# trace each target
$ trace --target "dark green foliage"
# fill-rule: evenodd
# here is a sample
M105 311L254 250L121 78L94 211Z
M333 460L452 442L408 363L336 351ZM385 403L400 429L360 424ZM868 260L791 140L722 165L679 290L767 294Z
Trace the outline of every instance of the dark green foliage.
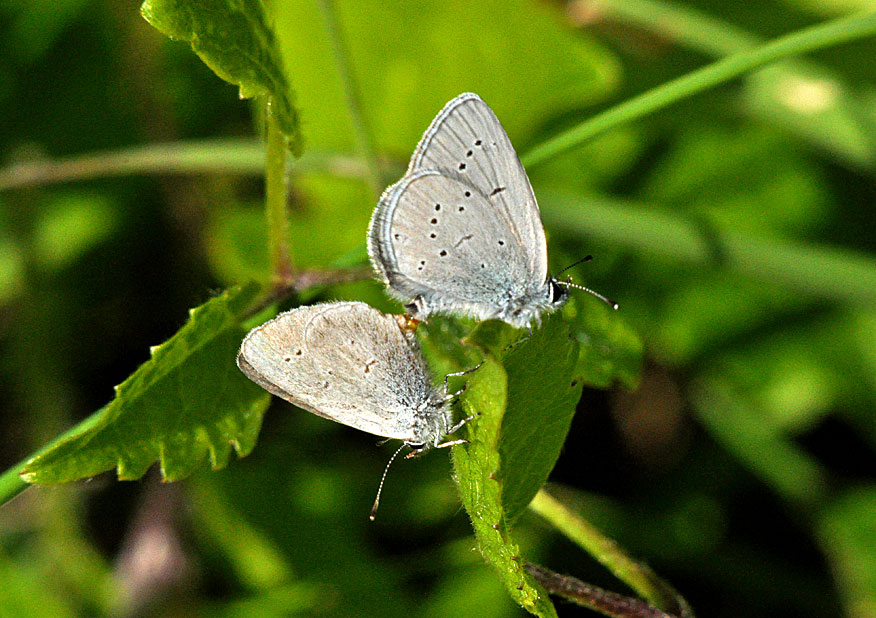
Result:
M213 470L226 466L232 448L241 456L246 456L254 447L270 396L241 375L235 364L236 354L245 331L241 327L239 319L255 295L255 285L242 289L234 289L192 310L190 321L173 338L151 350L152 357L116 389L116 398L100 412L97 421L85 431L64 441L28 462L21 475L29 483L62 483L89 477L115 468L121 480L139 479L157 459L163 479L173 481L189 476L207 457Z
M551 599L523 568L528 560L627 595L633 592L582 551L526 507L547 478L561 484L551 493L672 583L701 616L763 618L876 617L874 465L876 446L876 333L874 42L872 37L781 62L665 105L528 168L546 226L552 274L589 253L596 259L563 274L620 302L616 313L581 291L531 334L502 325L436 317L418 331L437 385L447 373L485 364L450 387L467 386L455 414L479 414L459 434L471 443L392 464L376 523L366 519L383 467L396 445L375 448L376 439L273 400L242 376L233 362L245 330L290 306L332 299L360 300L398 314L378 282L326 283L323 270L365 265L365 234L378 189L399 178L421 133L444 103L462 91L476 91L494 108L524 160L557 135L727 54L757 50L763 42L846 10L843 4L788 0L781 11L762 4L639 0L558 3L451 0L299 2L150 0L137 10L108 2L35 0L1 8L0 95L4 157L0 177L0 392L3 396L0 494L7 500L30 482L40 485L0 508L0 614L20 616L461 616L594 615ZM307 147L288 167L288 243L305 290L272 295L245 282L270 282L272 232L264 213L264 152L254 135L262 122L276 122L293 148ZM869 27L871 16L845 22L847 28Z

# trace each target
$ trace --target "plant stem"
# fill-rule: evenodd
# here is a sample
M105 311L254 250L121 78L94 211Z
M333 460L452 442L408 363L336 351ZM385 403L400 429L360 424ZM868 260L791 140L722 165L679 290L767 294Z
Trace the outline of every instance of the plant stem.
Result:
M21 479L18 472L23 469L27 459L14 465L0 475L0 505L4 504L31 486Z
M869 13L840 18L786 35L753 50L735 54L657 87L611 108L537 146L521 158L524 165L528 167L541 163L579 145L593 137L627 122L644 116L694 94L698 93L730 80L754 69L775 61L876 34L876 13Z
M612 540L605 536L589 523L553 497L543 488L528 506L571 540L580 546L621 580L656 607L680 616L692 616L690 610L683 598L668 584L662 580L646 565L630 557Z
M52 184L126 175L193 174L239 174L261 176L265 174L265 144L251 139L215 139L157 143L115 150L90 153L58 159L39 159L14 164L0 170L0 191L43 186ZM352 178L366 178L369 172L358 157L338 153L308 151L294 166L293 173L325 172L339 177ZM400 174L403 167L398 164Z
M0 475L0 505L3 505L32 485L21 479L19 473L31 459L72 437L92 428L102 416L103 408L97 411L77 424L25 459L12 466Z
M349 51L345 44L332 0L319 0L319 4L325 23L327 33L331 43L336 69L341 80L347 105L354 129L358 150L369 172L368 178L375 201L379 198L383 188L383 182L381 176L375 149L365 121L361 103L361 96L352 75Z
M589 11L595 10L601 18L616 19L661 35L671 42L677 42L690 48L709 55L721 57L752 49L762 44L760 38L742 29L685 6L673 4L665 1L645 0L577 0L584 4Z
M559 574L532 563L527 563L526 568L544 589L551 593L613 618L672 618L672 616L644 602L602 589L572 577Z
M270 101L266 106L266 151L265 156L266 210L269 233L269 252L275 285L284 285L292 279L294 269L289 250L289 241L288 222L286 210L287 200L286 165L288 151L286 139L280 128Z

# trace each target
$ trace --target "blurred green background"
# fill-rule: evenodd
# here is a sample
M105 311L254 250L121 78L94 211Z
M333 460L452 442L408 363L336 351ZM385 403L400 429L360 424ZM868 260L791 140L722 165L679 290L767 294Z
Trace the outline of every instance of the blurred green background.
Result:
M876 617L876 93L876 42L869 39L778 65L701 94L528 170L546 221L553 271L589 253L597 259L575 269L575 278L621 303L617 319L591 298L576 298L567 314L593 364L613 362L601 390L586 389L552 480L568 502L679 588L701 617ZM137 3L82 0L1 1L0 6L0 293L2 468L8 468L113 398L113 389L186 321L188 311L229 285L267 276L267 257L258 115L182 43L172 43L140 17ZM366 515L392 444L377 449L374 438L276 402L267 413L255 452L218 473L205 471L179 483L161 484L155 469L139 482L117 482L112 473L75 485L31 489L0 509L0 616L520 616L493 573L480 559L442 452L393 467L375 524ZM725 55L845 12L875 7L871 0L664 3L615 1L533 2L406 0L381 6L362 0L339 0L335 6L369 134L381 158L386 184L399 177L421 133L446 101L464 91L476 91L493 107L520 153L599 111ZM291 244L296 264L321 268L360 261L374 198L356 154L354 129L318 2L268 3L302 119L306 154L291 166ZM619 592L626 591L591 559L530 513L516 527L528 559ZM395 310L375 281L321 290L316 298L360 299ZM572 605L557 603L560 616L594 615Z

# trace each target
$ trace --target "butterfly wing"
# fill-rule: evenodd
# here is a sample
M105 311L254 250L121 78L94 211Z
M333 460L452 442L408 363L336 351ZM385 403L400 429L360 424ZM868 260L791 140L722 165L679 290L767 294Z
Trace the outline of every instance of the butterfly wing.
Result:
M376 435L413 442L422 442L413 419L414 411L433 394L425 363L412 333L404 333L393 316L385 315L364 303L340 302L301 307L284 313L251 331L243 341L238 357L238 365L247 376L270 392L315 414Z
M397 184L389 197L392 203L386 225L391 242L385 244L387 261L395 266L388 276L392 290L404 300L421 295L433 309L440 311L446 307L473 314L481 319L497 317L510 300L525 295L531 278L526 247L514 234L514 230L501 209L494 208L489 198L464 182L444 175L435 169L413 173Z
M476 94L466 93L448 103L427 130L414 153L407 175L383 194L372 219L368 247L373 261L398 296L404 300L419 295L435 306L461 307L482 318L493 317L511 294L532 292L543 286L547 276L546 242L537 204L527 176L507 135L492 110ZM437 224L432 222L440 212L433 211L443 201L456 211L444 211ZM442 240L431 237L440 228Z

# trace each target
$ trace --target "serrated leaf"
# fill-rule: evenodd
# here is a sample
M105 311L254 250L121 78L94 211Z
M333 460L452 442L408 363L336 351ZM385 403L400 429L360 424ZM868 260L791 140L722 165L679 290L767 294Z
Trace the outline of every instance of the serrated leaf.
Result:
M240 326L239 315L259 291L256 285L231 290L190 311L190 319L170 340L152 349L152 357L116 388L116 398L99 412L100 416L82 432L67 439L27 462L20 476L29 483L63 483L92 476L116 467L120 480L138 479L156 460L160 461L162 476L167 481L179 480L192 472L208 457L212 467L218 469L226 466L232 447L241 457L248 454L254 446L270 396L243 376L236 367L235 356L245 332Z
M538 616L554 616L554 609L546 594L523 568L518 546L511 536L511 527L546 480L558 457L581 394L582 384L574 378L578 357L578 347L560 316L551 316L539 329L508 347L508 342L521 336L521 332L495 321L483 323L465 341L480 347L488 354L487 360L469 382L463 401L466 414L480 414L471 424L469 446L453 449L454 468L463 503L471 517L482 555L497 569L513 599L528 611Z
M301 146L299 120L292 93L272 26L265 11L265 4L257 0L202 0L198 2L188 2L184 0L146 0L141 7L141 14L153 26L171 39L186 41L209 68L221 78L239 87L241 99L265 95L293 152L299 155Z
M463 503L471 519L480 550L485 559L496 568L512 599L531 614L544 617L556 617L556 612L547 594L525 569L517 543L513 541L502 504L501 461L498 448L507 398L507 377L500 363L489 357L471 379L463 400L463 406L467 414L481 414L470 426L470 444L464 447L456 447L453 452L454 471Z

